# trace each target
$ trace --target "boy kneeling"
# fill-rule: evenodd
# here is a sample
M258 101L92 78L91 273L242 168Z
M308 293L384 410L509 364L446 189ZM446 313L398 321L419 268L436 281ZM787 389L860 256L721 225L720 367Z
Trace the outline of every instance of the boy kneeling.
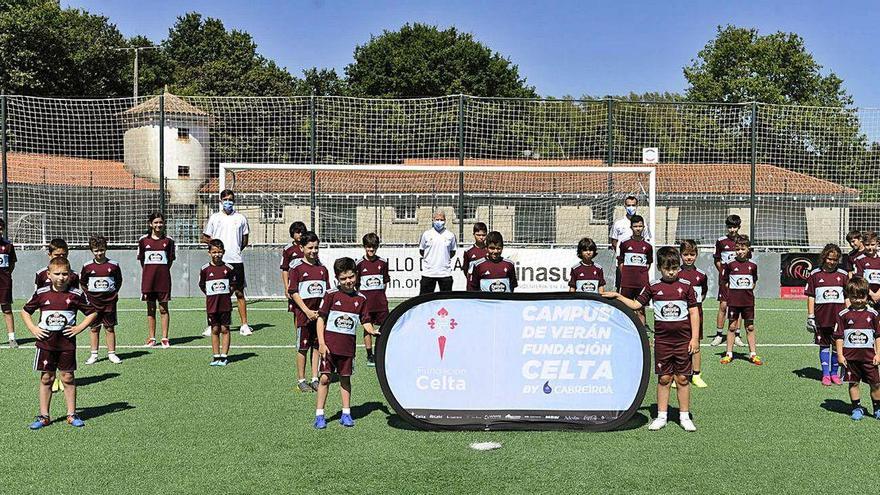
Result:
M635 300L629 299L614 292L605 292L603 296L618 299L631 309L640 310L651 301L653 305L655 326L654 346L655 352L655 371L658 376L657 403L658 417L648 426L649 430L659 430L667 424L668 407L671 384L674 378L677 385L677 393L680 411L680 425L687 431L696 431L696 427L689 415L690 379L692 372L692 355L699 352L699 329L700 319L696 294L689 282L678 278L680 267L680 255L677 249L670 247L662 247L657 254L658 267L662 276L661 280L653 282L638 295Z

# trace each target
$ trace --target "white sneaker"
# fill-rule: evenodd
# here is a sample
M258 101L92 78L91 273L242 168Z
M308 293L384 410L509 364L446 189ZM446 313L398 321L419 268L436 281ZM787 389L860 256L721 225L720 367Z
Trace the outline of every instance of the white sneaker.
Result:
M721 345L724 340L723 336L721 335L716 335L710 343L711 346L717 346Z
M245 336L249 336L253 334L253 331L250 326L245 324L241 326L239 331L240 335Z
M114 353L108 353L107 357L110 362L114 364L118 364L122 362L121 358L120 358Z
M746 343L741 340L740 336L736 336L735 339L735 345L739 347L746 347L747 345Z
M99 359L98 354L94 353L89 355L91 356L85 361L86 366L87 365L91 365L96 363Z
M209 325L202 333L201 335L205 337L210 337L212 333L211 327Z
M688 418L686 419L680 419L680 424L681 426L685 431L692 432L696 431L696 427L692 420L693 419Z
M660 418L656 418L649 424L648 429L651 431L656 431L661 429L665 427L667 423L667 419Z

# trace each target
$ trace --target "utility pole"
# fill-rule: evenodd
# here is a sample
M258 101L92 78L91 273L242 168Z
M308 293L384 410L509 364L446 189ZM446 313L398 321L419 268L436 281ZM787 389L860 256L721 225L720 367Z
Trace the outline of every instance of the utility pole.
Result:
M133 84L133 96L136 100L138 96L138 84L139 62L139 54L141 50L160 49L162 46L144 46L142 47L126 47L112 48L112 50L119 51L133 51L134 53Z

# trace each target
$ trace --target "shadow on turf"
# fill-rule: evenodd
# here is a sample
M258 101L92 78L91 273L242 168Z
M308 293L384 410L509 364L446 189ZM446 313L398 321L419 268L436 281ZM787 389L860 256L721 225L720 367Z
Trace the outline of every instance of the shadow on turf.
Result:
M171 345L176 345L185 344L193 341L202 339L203 337L200 335L191 336L179 337L169 339Z
M16 341L19 345L24 345L34 343L36 342L36 339L31 337L26 337L28 338L17 338Z
M821 381L822 377L822 373L820 369L810 367L796 370L795 369L792 373L796 375L797 377L807 379L818 381Z
M148 351L133 351L129 352L123 353L118 354L118 357L123 360L128 360L135 359L142 356L150 354Z
M852 405L844 401L837 399L827 399L819 406L828 411L843 414L849 416L852 412Z
M82 387L97 383L114 378L120 376L120 373L105 373L100 375L96 375L83 377L78 377L76 380L76 384L78 387Z
M373 401L351 407L351 414L353 419L359 419L367 416L376 411L381 411L387 415L392 414L384 403ZM328 421L339 420L341 416L341 410L328 419Z
M232 354L228 355L228 360L229 364L242 361L258 356L258 354L251 352L244 352L246 353Z
M267 323L256 323L258 324L249 325L254 333L256 333L260 331L261 330L274 327L275 325Z
M79 415L84 420L88 420L109 414L134 409L135 406L130 405L128 402L116 402L100 406L81 408Z

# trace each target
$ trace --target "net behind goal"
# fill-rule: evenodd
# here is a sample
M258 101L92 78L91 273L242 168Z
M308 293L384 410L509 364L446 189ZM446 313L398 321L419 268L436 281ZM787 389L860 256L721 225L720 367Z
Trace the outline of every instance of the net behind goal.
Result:
M575 245L585 235L600 244L606 243L613 220L623 218L623 200L631 194L640 200L639 213L644 216L648 228L663 237L656 224L656 180L654 167L543 166L528 162L528 166L508 163L459 166L445 163L359 166L348 165L254 164L221 163L219 180L208 185L202 192L214 195L225 187L236 191L237 209L250 219L250 244L284 244L289 240L288 225L298 219L318 232L324 245L357 246L368 231L377 233L385 246L415 246L421 233L430 226L433 211L444 210L449 228L460 237L463 244L469 241L474 222L481 222L503 234L507 245L523 247L558 247Z

